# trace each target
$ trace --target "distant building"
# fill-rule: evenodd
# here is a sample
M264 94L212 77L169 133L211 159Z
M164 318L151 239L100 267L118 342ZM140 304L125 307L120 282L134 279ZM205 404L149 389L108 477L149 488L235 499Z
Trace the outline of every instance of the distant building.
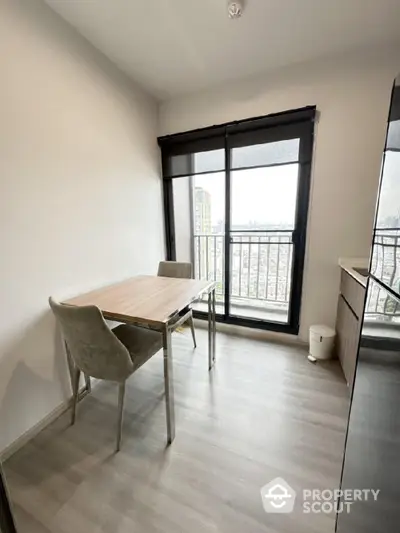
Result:
M194 204L195 214L194 219L195 231L195 235L208 235L212 234L211 207L211 196L209 192L200 187L195 187L194 194ZM195 266L196 278L207 279L210 277L210 258L210 246L209 237L199 236L196 240L196 245L195 255L196 259Z
M211 208L211 196L209 192L200 187L195 187L194 199L195 209L195 234L212 234Z

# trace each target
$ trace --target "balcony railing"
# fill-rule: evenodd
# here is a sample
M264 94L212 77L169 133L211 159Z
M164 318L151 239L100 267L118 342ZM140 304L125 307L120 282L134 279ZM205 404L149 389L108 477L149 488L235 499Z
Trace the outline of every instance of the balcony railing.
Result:
M253 306L259 306L275 308L287 308L290 297L293 245L291 239L292 232L281 231L267 232L233 232L230 244L231 250L230 280L231 284L231 298ZM211 279L217 282L217 299L222 300L224 296L224 254L225 238L224 234L195 234L194 242L195 276L199 279Z
M231 242L231 263L230 268L231 298L235 303L252 307L263 307L274 311L287 310L290 298L293 252L293 245L291 241L291 232L282 231L270 232L233 232ZM203 233L194 235L195 278L200 279L211 279L217 282L217 302L224 300L224 258L225 234L207 234ZM371 272L391 286L397 285L400 293L400 227L399 229L377 230L375 234L375 243L377 247ZM387 292L376 286L368 295L365 313L371 317L375 315L384 315L390 322L394 317L400 319L400 306L393 304L393 299L387 297Z
M397 286L397 289L400 293L400 274L399 270L400 262L400 228L376 230L374 239L375 251L372 262L371 269L371 273L392 287ZM366 314L371 315L384 315L389 322L395 317L400 317L400 307L394 302L393 298L388 297L387 291L382 289L378 286L374 286L369 292L366 307Z

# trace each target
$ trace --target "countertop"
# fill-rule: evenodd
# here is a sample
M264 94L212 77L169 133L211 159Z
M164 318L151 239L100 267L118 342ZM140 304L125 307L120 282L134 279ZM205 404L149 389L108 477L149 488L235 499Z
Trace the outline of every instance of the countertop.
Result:
M353 268L364 268L368 269L369 265L369 260L366 258L339 258L338 265L344 270L351 276L359 283L366 288L368 278L362 275Z

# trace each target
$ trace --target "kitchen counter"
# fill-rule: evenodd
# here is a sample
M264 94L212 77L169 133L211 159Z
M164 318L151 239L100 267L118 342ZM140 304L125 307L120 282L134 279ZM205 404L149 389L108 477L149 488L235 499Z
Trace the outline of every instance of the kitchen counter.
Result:
M369 260L365 258L340 258L338 262L339 266L345 271L353 278L365 288L367 284L367 277L358 272L354 268L368 269L369 265Z

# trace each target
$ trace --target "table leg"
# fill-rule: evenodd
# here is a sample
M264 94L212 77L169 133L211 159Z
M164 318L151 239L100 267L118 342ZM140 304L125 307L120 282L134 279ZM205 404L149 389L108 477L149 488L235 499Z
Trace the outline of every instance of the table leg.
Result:
M172 357L171 330L166 326L163 332L163 350L164 372L165 393L166 407L167 433L168 444L171 444L175 436L175 424L174 401L173 380Z
M215 288L212 292L212 342L213 348L212 346L213 358L213 363L215 363L216 357L216 292Z
M213 305L212 300L212 290L208 295L208 366L209 370L211 370L213 361L213 323L212 316L213 314L212 309Z

